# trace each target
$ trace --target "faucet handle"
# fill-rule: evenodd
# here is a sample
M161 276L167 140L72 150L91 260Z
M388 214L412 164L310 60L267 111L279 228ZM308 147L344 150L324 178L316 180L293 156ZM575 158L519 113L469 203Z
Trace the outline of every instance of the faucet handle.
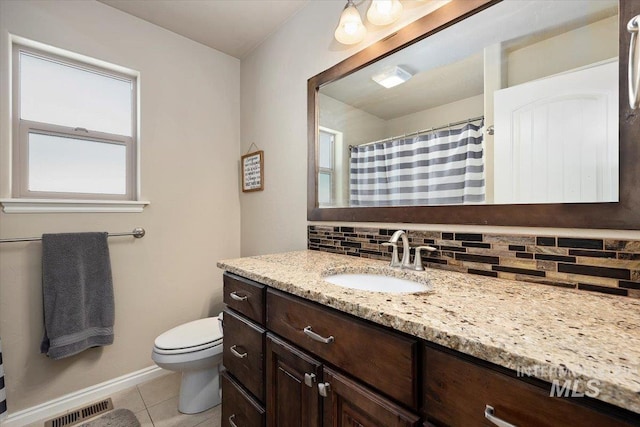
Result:
M398 267L401 265L399 260L398 253L398 247L397 243L391 242L384 242L383 241L382 246L391 247L393 247L392 255L392 259L390 263L390 267Z
M412 269L419 271L423 271L424 267L422 263L422 259L420 251L424 249L425 250L431 252L433 252L437 250L437 249L431 246L418 246L414 248L415 250L415 255L414 268Z

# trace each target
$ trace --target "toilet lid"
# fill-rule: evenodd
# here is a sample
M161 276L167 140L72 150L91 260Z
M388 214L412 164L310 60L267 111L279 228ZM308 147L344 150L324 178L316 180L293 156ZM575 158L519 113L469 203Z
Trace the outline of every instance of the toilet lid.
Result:
M223 335L218 324L218 317L211 317L190 322L176 327L164 333L157 337L154 344L159 349L171 350L178 349L184 349L198 346L202 346L217 341L222 340Z

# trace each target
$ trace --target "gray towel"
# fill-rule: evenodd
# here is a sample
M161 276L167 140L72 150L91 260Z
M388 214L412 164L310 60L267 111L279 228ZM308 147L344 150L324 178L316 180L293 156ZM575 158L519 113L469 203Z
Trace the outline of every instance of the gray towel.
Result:
M41 346L41 352L53 359L59 359L73 355L91 347L113 344L114 302L109 252L107 242L107 233L78 233L44 234L42 239L43 297L45 331Z

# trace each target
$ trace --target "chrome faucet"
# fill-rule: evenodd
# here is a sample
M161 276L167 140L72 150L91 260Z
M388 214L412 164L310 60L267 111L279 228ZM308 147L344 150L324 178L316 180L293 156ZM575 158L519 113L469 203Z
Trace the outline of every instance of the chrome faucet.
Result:
M381 244L384 246L391 246L393 249L390 267L409 269L420 271L425 270L422 261L421 250L426 250L431 252L437 250L433 247L429 246L419 246L415 248L415 264L411 267L410 258L410 249L407 234L404 230L397 230L392 236L389 241ZM402 261L399 261L398 252L398 246L397 242L400 237L402 239L403 251Z
M410 263L410 249L408 240L406 232L403 230L397 230L392 236L389 241L382 244L384 246L389 246L393 247L392 260L390 264L391 267L411 268ZM402 240L403 250L402 261L399 261L398 254L398 247L397 243L399 238L403 239Z

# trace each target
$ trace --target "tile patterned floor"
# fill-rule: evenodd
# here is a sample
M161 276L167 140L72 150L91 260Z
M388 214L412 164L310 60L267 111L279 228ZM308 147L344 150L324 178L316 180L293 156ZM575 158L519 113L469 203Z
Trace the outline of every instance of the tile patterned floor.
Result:
M143 427L221 427L221 409L220 405L202 413L191 415L180 414L177 409L178 401L178 395L181 377L179 373L168 373L168 374L117 393L111 396L114 405L114 409L125 408L133 411ZM25 427L41 427L45 424L43 420Z

